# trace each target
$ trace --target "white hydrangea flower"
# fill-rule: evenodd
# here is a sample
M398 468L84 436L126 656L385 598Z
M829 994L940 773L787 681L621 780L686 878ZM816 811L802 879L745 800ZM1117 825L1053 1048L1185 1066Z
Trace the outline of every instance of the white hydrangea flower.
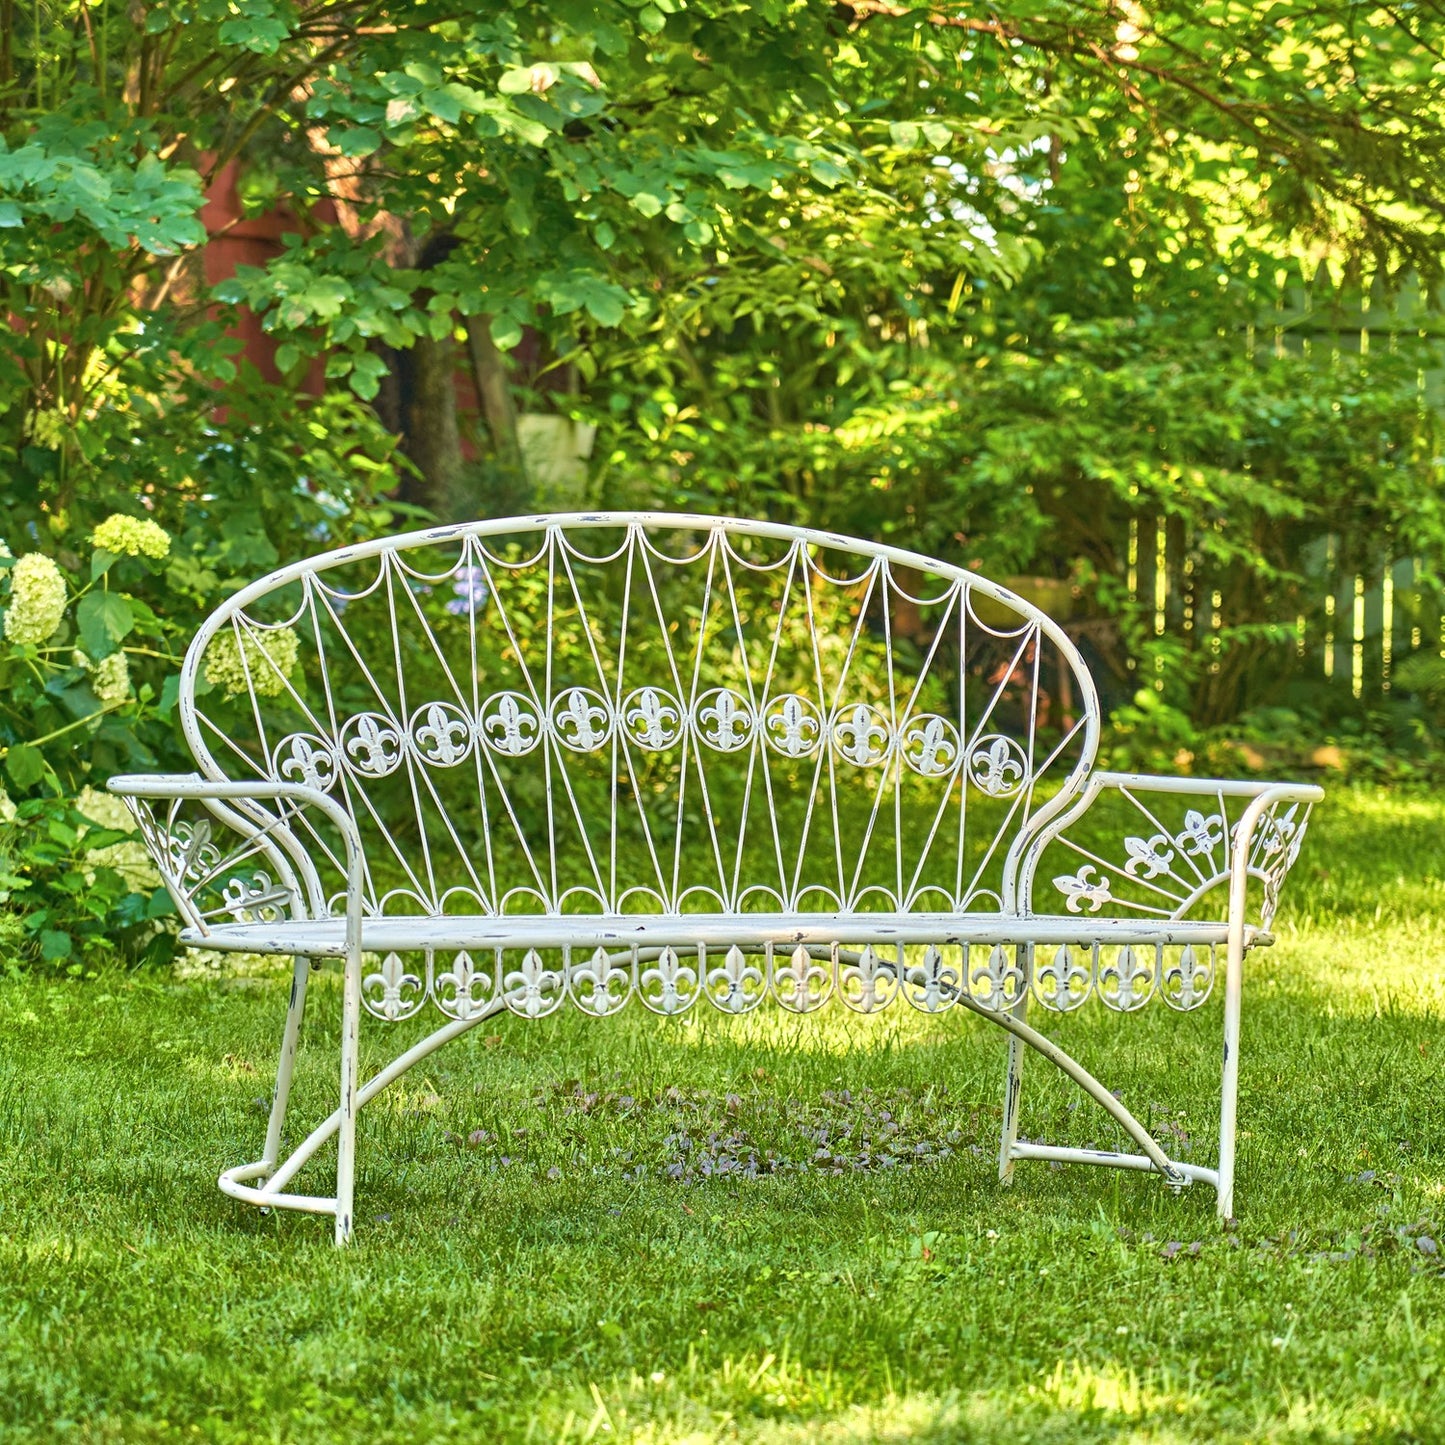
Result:
M143 842L137 838L117 842L104 847L88 849L83 858L88 884L94 882L95 869L104 867L117 871L133 891L148 892L161 886L161 877ZM136 832L137 824L124 800L108 792L86 785L75 800L76 810L91 823L108 831Z
M286 682L295 668L299 655L299 638L291 627L280 627L257 634L245 633L240 641L235 632L224 633L214 639L208 653L204 675L209 684L222 687L230 697L252 691L260 696L280 697L286 690Z
M5 636L14 643L42 643L54 634L63 619L67 597L65 578L53 560L41 553L30 553L20 558L11 570L11 594L4 621Z
M0 824L8 824L14 821L17 815L16 805L2 786L0 786Z
M124 652L116 652L98 662L91 673L91 687L97 699L104 705L117 705L129 699L132 692L128 661Z
M106 791L87 785L76 798L75 807L80 814L94 824L107 830L131 832L135 830L136 824L129 808L123 799Z
M152 520L138 518L116 512L96 526L92 533L91 540L94 546L119 556L144 556L157 560L164 558L170 550L171 539L168 533Z

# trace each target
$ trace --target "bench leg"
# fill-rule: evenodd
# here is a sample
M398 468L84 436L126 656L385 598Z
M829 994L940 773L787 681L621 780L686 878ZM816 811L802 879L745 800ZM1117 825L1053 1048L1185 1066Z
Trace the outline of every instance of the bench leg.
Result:
M1027 1045L1016 1035L1010 1037L1008 1048L999 1159L999 1178L1002 1185L1013 1183L1015 1164L1014 1148L1017 1142L1020 1109L1023 1061ZM1028 995L1027 990L1009 1013L1021 1023L1026 1021Z
M353 1231L356 1134L356 1120L359 1107L358 1090L358 1063L361 1002L361 959L359 946L346 958L343 989L336 1201L335 1242L338 1247L349 1244Z
M1217 1214L1222 1221L1233 1217L1233 1193L1235 1170L1239 1047L1241 1018L1244 951L1241 940L1231 936L1228 950L1224 1006L1222 1083L1219 1146L1219 1178L1217 1198Z
M304 1010L311 965L310 958L299 956L294 959L293 976L278 1063L274 1093L261 1163L265 1164L267 1177L278 1161Z

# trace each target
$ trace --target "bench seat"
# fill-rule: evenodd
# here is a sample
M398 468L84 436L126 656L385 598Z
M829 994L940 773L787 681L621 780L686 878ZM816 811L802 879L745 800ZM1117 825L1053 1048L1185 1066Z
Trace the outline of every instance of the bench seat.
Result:
M572 948L578 951L596 949L728 947L861 945L1067 944L1202 946L1227 944L1228 928L1226 921L1131 918L1082 918L1065 914L1024 917L1002 914L876 913L872 914L640 915L495 916L395 916L362 919L360 944L365 952ZM180 942L196 948L318 957L345 957L345 920L335 919L231 923L182 930ZM1245 948L1272 944L1273 936L1252 925L1245 925Z

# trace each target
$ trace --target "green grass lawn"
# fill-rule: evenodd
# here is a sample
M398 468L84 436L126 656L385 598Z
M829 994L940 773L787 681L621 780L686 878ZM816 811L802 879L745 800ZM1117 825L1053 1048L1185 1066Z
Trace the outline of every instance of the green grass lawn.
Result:
M1445 803L1338 790L1325 805L1288 890L1279 946L1251 960L1246 993L1237 1228L1221 1232L1206 1188L1175 1197L1148 1177L1021 1162L1013 1189L995 1182L1004 1038L964 1013L856 1018L835 1007L804 1021L773 1012L728 1022L701 1005L683 1021L654 1019L635 1004L611 1021L503 1019L433 1057L363 1115L356 1247L333 1252L329 1219L259 1214L215 1191L215 1172L257 1154L288 976L181 981L159 973L72 984L13 977L0 988L0 1438L103 1440L829 1440L1445 1441ZM1220 1005L1185 1018L1157 1006L1122 1020L1095 1003L1051 1029L1187 1159L1213 1158ZM1024 1134L1060 1142L1115 1141L1110 1125L1040 1060L1026 1069ZM329 1108L338 994L331 974L318 976L294 1119ZM416 1026L368 1024L363 1033L373 1061ZM324 1193L328 1162L301 1181Z

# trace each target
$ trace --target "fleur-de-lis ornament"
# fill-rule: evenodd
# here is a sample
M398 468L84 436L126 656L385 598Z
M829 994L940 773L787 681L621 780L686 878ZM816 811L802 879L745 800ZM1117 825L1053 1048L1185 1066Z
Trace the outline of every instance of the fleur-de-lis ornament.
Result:
M1136 836L1125 837L1125 846L1128 857L1124 870L1130 875L1148 880L1171 873L1170 865L1175 855L1169 836L1159 833L1147 839Z
M839 969L839 991L845 1005L856 1012L872 1013L888 1006L898 994L898 972L896 966L883 963L873 945L866 945L855 963L845 964Z
M300 733L283 738L277 749L277 772L282 779L299 782L320 792L328 792L335 782L337 769L335 755L327 743L312 735Z
M1075 875L1054 876L1053 883L1066 897L1066 909L1072 913L1079 913L1086 903L1089 912L1096 913L1103 904L1113 900L1109 879L1105 877L1090 878L1096 871L1093 864L1084 864Z
M623 705L623 714L630 736L645 750L660 751L676 742L681 733L682 709L671 696L653 687L646 687L630 693Z
M439 767L451 767L465 759L471 751L472 737L471 730L460 709L449 703L433 702L423 706L412 719L412 735L418 751L425 761Z
M1184 827L1174 840L1175 844L1188 855L1195 857L1213 852L1223 841L1225 834L1224 820L1217 814L1205 815L1197 810L1191 809L1186 812Z
M784 694L774 699L766 710L765 725L769 740L778 751L794 759L805 756L815 751L821 735L821 722L816 709L810 701L797 694Z
M501 692L488 699L481 711L481 730L486 743L499 753L513 757L523 756L535 748L541 737L540 720L529 699L518 693Z
M706 985L709 996L714 1005L725 1013L740 1014L754 1009L766 998L766 985L762 970L749 962L740 948L735 945L728 949L722 964L707 972Z
M448 1016L459 1019L468 1019L484 1012L489 1002L493 984L492 972L478 969L468 951L457 952L450 969L437 976L434 985L434 998L439 1009Z
M793 951L786 964L774 964L772 971L772 985L774 995L780 1005L793 1012L804 1013L814 1011L826 1002L832 991L832 979L831 970L813 958L808 948L800 943Z
M971 995L981 1006L995 1011L1012 1007L1022 996L1026 983L1024 969L1011 958L1002 944L993 947L984 966L974 971L971 978ZM1023 950L1021 946L1018 951L1022 956Z
M1091 949L1075 950L1070 944L1062 944L1034 970L1033 992L1042 1005L1059 1012L1070 1012L1087 1001L1093 986Z
M730 689L720 688L703 694L698 700L696 715L699 721L698 732L704 742L716 751L733 752L745 746L753 732L754 718L745 700Z
M1175 962L1165 970L1163 993L1165 1001L1170 1007L1180 1011L1187 1011L1198 1007L1209 997L1214 977L1212 949L1207 960L1202 960L1192 945L1186 945Z
M252 872L250 878L236 877L227 880L222 890L222 903L224 908L237 922L252 921L274 922L286 916L292 904L293 896L289 888L274 883L265 871L257 869Z
M1118 946L1112 961L1100 964L1098 991L1105 1004L1116 1011L1131 1012L1143 1007L1152 995L1155 981L1154 970L1147 965L1133 945Z
M926 949L920 964L907 967L904 972L904 994L910 1003L922 1012L935 1013L948 1009L956 1003L961 979L959 970L948 965L938 947L931 945Z
M1025 765L1020 756L1015 756L1019 746L1004 736L982 739L969 758L969 773L977 787L988 796L1006 797L1017 791L1025 776Z
M575 968L570 975L569 984L574 1001L583 1012L596 1017L604 1017L616 1012L626 1003L631 994L631 974L629 969L611 960L606 949L599 946L589 961Z
M698 991L698 973L696 968L682 963L674 949L666 947L652 965L642 971L640 978L640 991L643 1002L651 1011L666 1015L679 1014L689 1008L696 999Z
M390 952L384 957L378 970L362 980L362 1003L372 1015L389 1022L405 1019L416 1013L424 1004L426 993L423 981L418 975L409 972L398 953Z
M528 949L518 968L505 974L503 981L503 996L507 1009L529 1018L542 1017L554 1011L565 997L564 982L560 972L547 967L535 949Z
M948 720L938 715L926 714L913 718L903 732L903 757L909 768L925 777L939 776L952 772L960 751L956 731Z
M601 698L584 688L574 687L562 693L555 704L553 716L556 733L563 745L574 751L583 752L593 751L605 743L611 732L611 717Z
M880 762L889 755L890 731L881 714L867 703L858 703L843 710L832 726L832 735L839 754L857 766L868 766Z
M395 771L402 761L402 736L387 718L379 714L363 713L348 719L341 733L344 752L352 761L355 771L369 777L384 777Z

